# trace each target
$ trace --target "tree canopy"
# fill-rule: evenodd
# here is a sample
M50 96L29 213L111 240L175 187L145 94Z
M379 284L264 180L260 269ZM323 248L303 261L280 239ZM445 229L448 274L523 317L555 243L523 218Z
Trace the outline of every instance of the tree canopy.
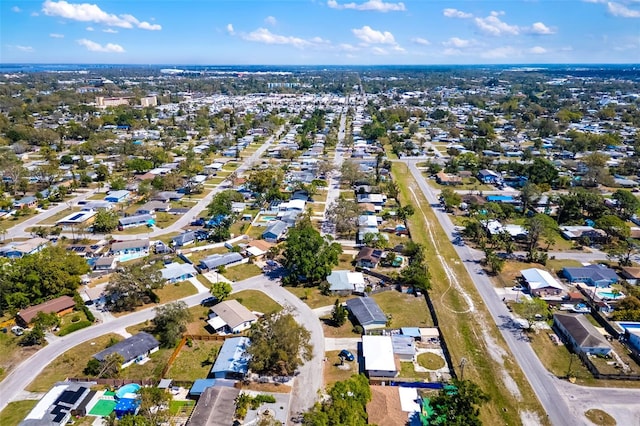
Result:
M340 244L331 241L324 237L316 230L308 219L302 219L289 232L285 244L283 265L290 274L283 279L286 284L296 285L303 281L312 286L325 279L331 272L332 268L338 264L339 256L342 252L342 248Z
M313 346L309 343L310 334L307 329L297 323L292 314L285 311L268 313L249 330L249 336L252 342L247 351L251 357L249 364L251 370L256 373L286 376L291 375L304 363L310 360L312 356Z
M153 301L157 301L157 297L153 291L163 287L165 281L162 277L160 271L148 265L133 264L124 266L117 272L111 276L104 293L111 309L115 311L122 311L133 310L136 306L140 306L146 300Z
M102 209L97 212L93 226L93 231L97 233L106 233L110 232L114 230L118 227L119 221L118 214L114 211Z
M173 302L154 308L155 316L152 321L155 328L155 333L159 336L160 344L164 347L173 347L182 336L191 317L187 304L182 301Z
M37 253L9 261L5 259L0 260L0 313L8 309L16 310L45 301L58 296L72 294L81 283L80 276L89 272L90 268L84 259L60 246L53 246L45 248Z
M310 426L348 425L355 426L366 425L368 417L366 411L366 405L371 399L371 392L368 380L363 374L359 374L344 381L338 381L328 391L329 398L321 403L317 403L310 411L304 414L303 419L303 425Z
M474 383L469 381L462 381L454 379L451 384L456 388L446 387L439 391L438 395L434 397L430 400L430 404L433 410L433 414L429 420L429 425L464 426L481 426L481 422L479 418L479 407L483 404L489 401L489 397Z

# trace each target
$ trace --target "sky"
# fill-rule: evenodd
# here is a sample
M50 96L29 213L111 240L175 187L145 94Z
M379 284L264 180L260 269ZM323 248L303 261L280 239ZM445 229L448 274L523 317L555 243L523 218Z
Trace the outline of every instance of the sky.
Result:
M640 63L640 0L457 0L276 0L91 0L85 3L72 0L0 0L0 63L86 63L196 65L405 65L472 64Z

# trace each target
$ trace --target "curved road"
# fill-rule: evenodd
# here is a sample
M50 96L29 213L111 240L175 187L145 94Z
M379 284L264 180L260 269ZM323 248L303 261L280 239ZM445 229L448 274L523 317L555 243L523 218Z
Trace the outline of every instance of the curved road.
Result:
M283 306L290 307L297 321L310 331L312 343L314 347L312 360L302 366L294 382L294 390L291 406L291 413L305 411L313 405L322 386L323 372L322 360L324 356L324 335L318 318L309 307L298 298L279 285L279 280L261 275L233 284L233 292L252 289L262 291ZM17 366L0 384L0 411L20 394L47 366L51 362L65 352L80 344L106 334L152 319L155 315L152 307L107 321L56 339ZM201 293L181 299L190 307L198 305L207 293Z
M588 408L601 408L616 418L619 425L640 425L640 389L595 388L573 385L557 378L544 367L526 339L522 339L521 330L515 327L510 313L495 291L493 284L478 263L484 258L483 252L464 246L454 246L465 267L513 355L523 371L546 412L552 425L589 425L583 414ZM447 214L439 207L440 203L436 196L436 191L427 184L416 165L416 161L405 160L420 189L430 204L440 224L448 235L454 234L454 226Z

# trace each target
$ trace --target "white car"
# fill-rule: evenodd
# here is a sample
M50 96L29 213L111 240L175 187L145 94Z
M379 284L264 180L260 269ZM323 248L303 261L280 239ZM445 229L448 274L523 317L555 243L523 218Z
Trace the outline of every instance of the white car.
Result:
M512 290L515 291L524 291L524 287L523 287L519 285L512 287Z

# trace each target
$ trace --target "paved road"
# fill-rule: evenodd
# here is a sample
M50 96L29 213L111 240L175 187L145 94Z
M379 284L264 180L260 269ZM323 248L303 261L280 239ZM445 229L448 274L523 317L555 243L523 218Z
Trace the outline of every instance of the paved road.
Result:
M346 135L345 131L347 111L348 106L343 111L341 115L338 136L338 140L334 156L333 166L336 169L330 173L328 184L327 197L325 203L325 207L323 215L325 220L320 231L322 235L332 235L335 239L335 224L327 220L327 210L338 198L340 194L340 185L341 169L344 159L343 143Z
M201 211L205 210L215 195L223 190L228 188L224 181L196 203L196 205L190 209L189 213L181 216L177 221L165 228L155 228L150 232L143 232L135 234L116 235L117 240L137 240L145 238L153 239L170 233L181 232L183 227L187 226L198 216ZM35 216L16 226L11 228L6 234L5 238L28 237L32 236L25 229L34 225L64 209L88 198L97 192L97 190L92 190L75 198L68 203L63 203L45 212ZM242 160L242 164L235 170L238 175L250 169L253 165L280 135L284 127L282 127L270 137L250 156ZM99 239L107 237L103 234L87 234L93 239ZM62 235L72 237L72 233L63 233Z
M482 270L478 263L484 256L482 252L465 246L454 246L458 254L511 351L531 385L553 425L588 425L583 414L586 408L600 408L608 412L618 420L618 424L638 425L637 419L640 414L640 389L598 389L573 385L558 379L546 370L527 341L523 339L520 331L515 328L511 319L511 315L494 290L493 283ZM432 207L440 224L448 235L453 235L454 226L447 214L440 208L435 192L423 179L414 161L407 161L409 168L419 187ZM625 409L619 409L621 405Z
M289 306L297 320L311 332L311 342L314 346L313 359L301 367L299 374L294 382L294 391L291 406L292 413L305 411L313 405L322 386L322 360L324 356L324 335L318 318L308 306L295 296L280 286L278 281L262 275L233 284L233 292L251 289L262 291L284 306ZM153 307L113 319L56 339L14 368L0 384L0 412L11 401L17 398L26 387L55 359L73 347L108 333L117 332L131 326L152 319L154 315ZM197 305L208 293L203 292L182 299L189 307Z
M4 236L4 239L31 237L31 233L26 231L26 229L36 226L40 222L58 213L67 209L71 206L76 205L81 201L83 201L97 193L99 189L93 189L82 193L71 199L66 202L62 202L28 219L21 223L10 228Z

